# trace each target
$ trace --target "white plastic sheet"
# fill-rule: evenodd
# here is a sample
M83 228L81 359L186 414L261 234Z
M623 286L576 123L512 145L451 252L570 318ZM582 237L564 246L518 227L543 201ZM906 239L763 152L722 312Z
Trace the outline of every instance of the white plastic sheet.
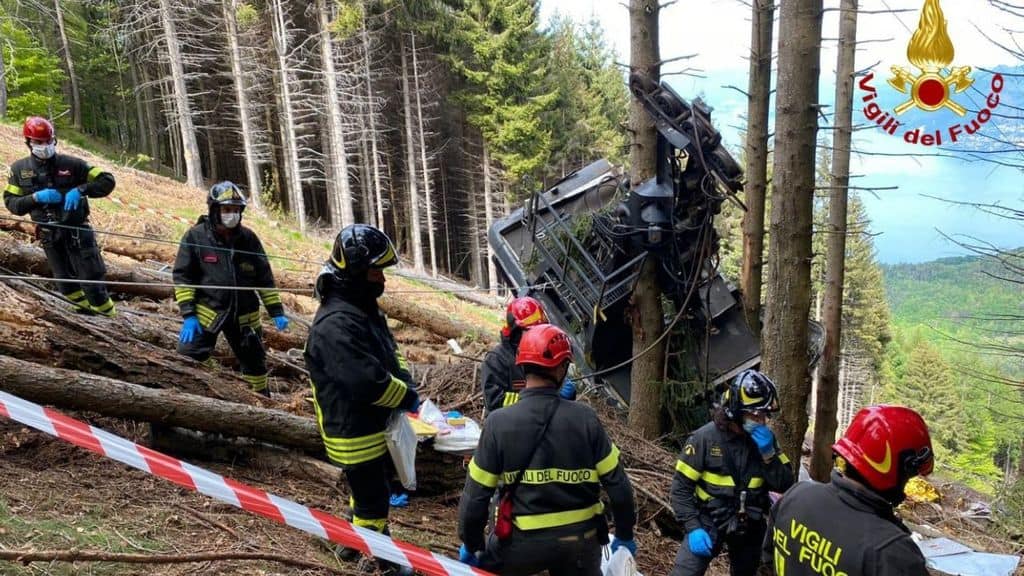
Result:
M415 490L417 486L415 462L418 439L404 411L394 410L389 419L385 434L387 447L402 485L408 490Z
M629 551L625 547L620 547L613 555L610 550L610 546L606 545L602 551L602 563L601 568L603 576L643 576L637 569L635 559Z
M465 425L456 427L448 424L445 416L431 400L426 400L420 405L419 416L420 420L432 425L439 430L434 440L434 449L443 452L470 454L474 451L479 441L481 430L478 424L471 418L464 415Z

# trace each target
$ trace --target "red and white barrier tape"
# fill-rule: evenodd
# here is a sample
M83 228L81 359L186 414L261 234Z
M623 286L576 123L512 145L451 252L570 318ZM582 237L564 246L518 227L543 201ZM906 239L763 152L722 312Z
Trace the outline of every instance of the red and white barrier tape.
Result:
M165 479L218 500L375 557L408 567L428 576L489 575L489 573L368 529L356 526L344 520L213 473L124 439L53 410L0 391L0 415L130 466Z

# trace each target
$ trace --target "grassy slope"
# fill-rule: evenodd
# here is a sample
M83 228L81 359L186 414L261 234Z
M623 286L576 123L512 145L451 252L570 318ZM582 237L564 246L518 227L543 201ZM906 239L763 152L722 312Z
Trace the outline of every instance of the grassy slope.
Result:
M77 155L114 173L118 183L113 196L127 203L148 207L193 221L206 212L205 192L193 189L180 182L150 173L117 165L115 160L101 157L62 141L59 147L60 151ZM311 281L318 271L330 248L332 237L299 233L290 218L247 210L245 224L257 232L269 254L303 261L273 259L275 274L286 273L307 276ZM163 262L172 262L176 249L175 245L187 228L186 224L160 214L143 211L105 200L91 202L92 212L91 218L94 228L162 240L147 244ZM417 305L445 317L451 317L493 333L501 327L500 312L468 303L432 289L425 284L391 275L388 281L388 291L415 301ZM19 128L10 124L0 124L0 161L6 166L27 153ZM142 244L138 241L100 235L101 243Z

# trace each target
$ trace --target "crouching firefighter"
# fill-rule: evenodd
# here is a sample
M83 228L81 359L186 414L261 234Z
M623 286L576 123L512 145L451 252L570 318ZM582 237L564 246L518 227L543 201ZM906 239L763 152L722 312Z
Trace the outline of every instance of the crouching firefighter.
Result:
M396 409L416 412L419 406L419 397L406 360L400 353L377 302L385 288L384 269L397 264L398 258L391 240L379 229L361 223L344 227L337 236L329 259L316 281L316 295L321 300L305 346L305 362L310 375L315 411L328 458L343 469L351 491L352 524L388 534L391 467L384 437L388 419ZM387 573L405 573L404 569L380 560L379 567ZM357 551L343 548L339 555L346 560L356 559Z
M520 297L512 300L506 308L506 321L501 331L499 344L485 355L481 370L482 386L486 409L487 414L516 403L525 385L525 375L521 367L516 364L516 356L522 334L531 326L549 322L540 302L532 297ZM575 399L576 393L575 384L567 377L559 392L562 397L571 400Z
M594 411L584 404L568 401L558 396L573 355L566 333L550 324L540 324L526 330L519 345L516 362L526 373L526 385L517 403L490 414L471 462L459 510L460 561L507 576L528 575L546 571L553 576L600 576L601 547L608 542L608 529L600 496L601 485L607 491L615 524L613 550L624 547L636 554L633 531L636 520L632 487L619 458L619 450L609 439ZM503 484L492 534L485 540L484 532L491 497L499 483Z
M714 412L713 420L696 431L687 439L677 462L671 489L671 503L675 517L687 534L678 552L671 576L701 576L705 573L711 561L724 547L728 548L731 576L753 576L760 566L760 555L770 503L768 491L783 492L793 484L793 473L786 455L781 452L772 432L765 424L768 415L779 408L776 386L768 377L755 370L746 370L738 375L723 392Z
M819 574L878 576L925 576L929 574L923 554L912 538L909 530L896 516L894 510L905 498L904 487L913 476L926 476L933 471L934 459L929 430L921 416L909 407L881 405L864 408L854 418L842 437L833 446L835 466L829 484L802 482L794 486L776 504L772 510L762 558L778 576L809 576Z
M259 309L261 299L278 330L286 330L289 323L262 244L254 231L240 224L246 201L236 185L226 181L214 185L207 196L208 214L200 217L195 225L186 232L180 244L173 272L176 301L183 319L178 348L179 353L209 365L216 362L210 358L219 334L223 333L239 362L243 378L253 391L269 397L268 378Z
M36 225L36 236L41 242L54 278L64 280L57 283L59 291L81 312L96 313L111 317L116 314L115 306L102 282L105 278L106 268L88 219L90 213L89 198L101 198L109 195L116 185L113 175L76 157L57 153L54 126L42 117L29 117L23 125L23 135L31 154L12 165L3 196L7 209L17 215L29 214ZM80 283L73 280L89 281Z

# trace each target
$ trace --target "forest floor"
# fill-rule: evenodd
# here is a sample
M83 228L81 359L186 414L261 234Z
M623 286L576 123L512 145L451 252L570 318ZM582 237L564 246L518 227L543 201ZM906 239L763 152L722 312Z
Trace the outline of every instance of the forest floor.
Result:
M235 508L0 418L0 554L11 551L71 551L142 556L146 563L103 561L11 563L0 559L0 574L184 575L356 574L355 564L339 562L319 538ZM484 307L432 289L427 284L389 273L388 292L417 311L390 324L422 383L424 394L445 409L455 406L475 418L483 411L477 390L478 364L453 355L446 344L451 321L474 330L458 338L466 356L481 358L501 324L500 306ZM92 221L97 230L143 237L147 240L100 234L106 258L123 266L152 267L172 262L181 233L205 211L205 196L179 183L138 170L115 166L82 150L62 145L60 150L79 155L114 172L119 184L111 198L92 201ZM597 393L582 396L596 408L620 448L636 488L641 517L637 532L639 569L648 576L667 575L680 542L667 533L672 521L665 507L675 456L674 451L640 440ZM197 465L296 502L337 515L344 514L348 498L347 486L305 472L255 461L192 461ZM456 530L461 484L455 481L447 490L412 497L409 507L393 510L391 527L394 537L454 557L459 543ZM330 246L330 237L298 234L287 219L247 210L245 224L258 232L269 254L290 259L273 260L276 275L292 285L310 286ZM122 314L104 325L148 319L160 334L156 341L172 347L180 321L172 304L135 298L117 302ZM957 538L991 551L1015 552L1015 545L987 535L984 529L934 516L957 513L955 504L946 512L921 504L910 513ZM279 362L272 365L273 408L312 417L306 380ZM150 441L149 424L72 410L70 415L144 445ZM26 153L18 129L0 124L0 162L9 164ZM301 322L293 322L291 338L280 338L268 327L267 344L284 358L293 357L306 332ZM304 294L284 298L290 313L308 322L316 303ZM24 321L25 311L6 310L12 304L0 299L0 329ZM181 558L210 553L205 562L155 563L155 556ZM727 574L727 563L718 558L709 573L715 576ZM32 240L20 231L0 232L26 244ZM27 316L43 322L45 313L32 310ZM230 354L220 348L217 357L229 362Z

